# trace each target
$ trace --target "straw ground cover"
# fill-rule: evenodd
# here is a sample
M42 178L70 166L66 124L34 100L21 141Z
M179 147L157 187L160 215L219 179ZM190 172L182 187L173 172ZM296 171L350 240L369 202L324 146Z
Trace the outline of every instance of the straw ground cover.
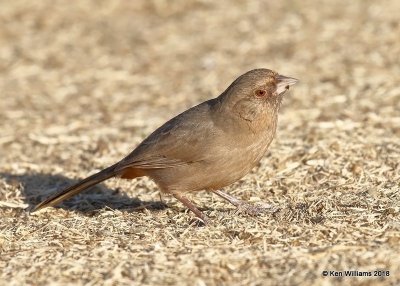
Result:
M0 285L140 285L288 285L301 284L392 285L400 283L400 222L399 218L400 146L400 46L399 1L393 1L174 1L0 1ZM28 209L48 195L120 159L163 122L189 107L219 94L238 75L255 67L266 67L300 79L300 83L287 95L282 107L277 137L262 162L247 176L224 191L254 203L268 202L277 208L275 212L253 217L238 213L234 208L211 194L201 192L191 197L214 222L209 228L192 225L192 215L179 203L167 196L160 197L156 186L147 179L128 181L113 179L57 207L30 216ZM354 277L323 277L323 270L332 271L355 270L390 276Z

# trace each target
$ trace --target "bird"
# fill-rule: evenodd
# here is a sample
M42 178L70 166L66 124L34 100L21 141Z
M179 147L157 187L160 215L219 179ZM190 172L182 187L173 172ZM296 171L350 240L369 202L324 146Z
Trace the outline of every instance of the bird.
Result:
M249 70L237 78L217 97L208 100L188 109L166 122L147 137L129 154L118 162L58 192L41 202L34 208L34 212L46 207L53 206L101 182L113 177L117 177L125 179L133 179L145 176L150 177L163 193L170 194L190 210L205 224L210 222L208 217L187 197L188 193L204 190L214 193L239 208L243 207L250 212L259 210L246 202L225 193L221 189L237 181L246 175L261 160L275 136L277 127L278 113L284 95L289 88L299 81L295 78L284 76L272 70L264 68Z

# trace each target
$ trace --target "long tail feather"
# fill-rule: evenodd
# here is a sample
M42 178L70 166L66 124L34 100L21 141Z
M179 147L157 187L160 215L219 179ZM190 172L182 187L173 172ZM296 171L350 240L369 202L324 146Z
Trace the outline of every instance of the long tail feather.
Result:
M82 180L76 184L69 187L51 196L36 206L33 211L34 212L46 207L53 206L87 189L92 186L97 184L105 180L115 176L122 172L121 170L115 171L115 165L113 165L101 171Z

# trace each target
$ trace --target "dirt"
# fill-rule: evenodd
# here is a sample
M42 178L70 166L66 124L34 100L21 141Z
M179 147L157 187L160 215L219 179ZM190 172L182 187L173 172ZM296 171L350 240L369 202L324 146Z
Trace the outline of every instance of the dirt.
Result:
M0 285L359 285L400 285L400 61L399 1L173 1L17 1L0 1ZM170 196L159 194L157 187L148 179L129 181L113 179L57 207L32 215L28 212L36 203L60 189L119 160L162 123L189 107L218 95L240 74L257 67L269 68L301 80L286 97L281 111L277 137L258 167L240 181L224 189L227 193L256 204L269 203L277 210L254 217L242 213L213 194L201 192L192 195L192 199L214 222L208 227L198 227L192 214ZM346 277L346 270L360 271Z

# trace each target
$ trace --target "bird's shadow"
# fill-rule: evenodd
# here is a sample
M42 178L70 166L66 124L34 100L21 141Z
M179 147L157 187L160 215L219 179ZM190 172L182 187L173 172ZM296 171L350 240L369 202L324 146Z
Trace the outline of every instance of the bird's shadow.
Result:
M120 188L112 189L108 188L103 184L99 184L74 197L67 200L56 207L76 211L87 214L90 214L100 209L106 208L122 210L127 212L136 211L140 211L144 209L155 210L162 210L168 207L166 204L160 201L142 201L136 198L132 198L121 192ZM78 180L73 180L61 175L42 174L41 173L17 175L6 173L0 173L0 177L4 177L8 184L15 185L19 185L22 191L25 203L28 204L27 211L32 211L36 205L48 197L61 190L78 182Z

